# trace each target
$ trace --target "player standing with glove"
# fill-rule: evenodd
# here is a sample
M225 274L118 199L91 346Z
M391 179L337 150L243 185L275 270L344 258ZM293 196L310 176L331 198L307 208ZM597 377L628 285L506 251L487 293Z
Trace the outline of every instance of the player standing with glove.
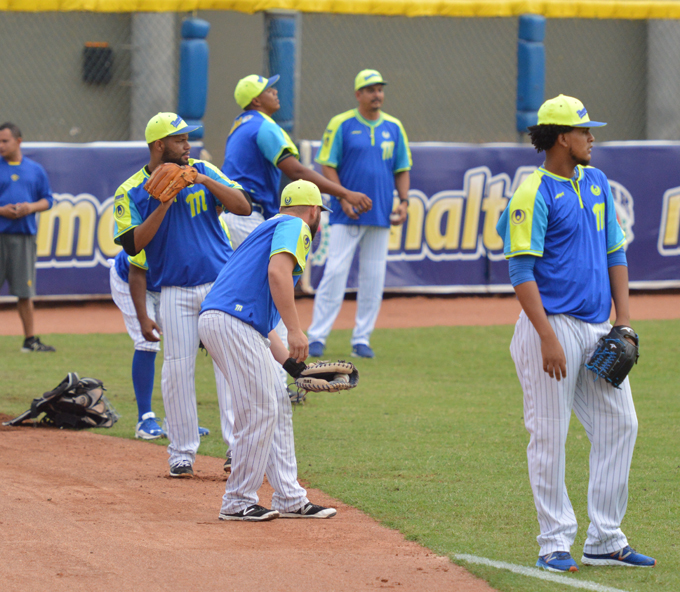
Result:
M618 222L608 180L602 172L589 166L594 138L589 129L606 124L591 121L581 101L563 95L544 102L538 113L538 125L529 128L530 139L538 152L546 151L545 163L520 185L497 224L497 231L504 240L504 253L510 264L510 277L523 310L515 328L510 349L524 394L524 417L530 440L527 451L530 479L540 527L538 568L569 573L579 569L569 552L577 534L577 522L565 487L565 446L572 409L582 424L591 443L588 506L590 521L581 562L585 565L622 565L653 568L657 561L632 550L620 526L627 507L628 478L638 425L628 378L623 381L620 389L592 373L585 365L601 339L612 330L609 320L613 298L616 314L615 325L630 329L627 263L624 248L626 240Z
M196 357L199 345L198 320L201 305L220 270L230 257L232 251L216 210L217 205L241 215L251 214L249 198L236 183L232 182L210 163L189 158L190 147L188 133L198 128L187 125L182 118L173 113L159 113L148 122L145 134L150 152L150 163L119 187L114 199L115 239L131 257L145 249L151 283L160 286L164 337L164 358L161 387L168 426L170 475L174 477L192 477L196 452L200 443L198 425L194 374ZM216 368L217 393L228 387L225 378ZM226 393L217 398L225 402Z

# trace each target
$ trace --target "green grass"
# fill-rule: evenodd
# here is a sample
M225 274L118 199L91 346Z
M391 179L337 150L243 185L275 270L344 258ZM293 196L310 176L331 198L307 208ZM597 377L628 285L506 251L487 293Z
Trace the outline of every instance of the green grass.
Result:
M527 434L523 424L522 394L508 350L512 326L377 330L371 339L378 358L359 361L360 388L347 394L310 395L304 407L296 407L294 415L299 474L307 483L360 509L435 552L451 557L461 552L528 566L535 564L537 523L526 467ZM636 329L642 336L642 357L631 378L640 426L630 481L629 508L622 526L633 546L657 558L658 568L648 570L583 567L572 579L581 579L624 590L674 592L680 589L680 551L678 547L680 462L680 410L677 397L678 321L636 322ZM44 340L58 348L55 355L23 355L18 352L20 338L0 337L1 377L4 388L0 397L0 412L14 415L26 410L32 398L56 385L69 370L103 379L108 397L123 417L108 433L131 438L137 413L129 377L132 350L128 335L98 336L53 335ZM567 483L580 526L573 552L578 562L588 523L586 503L589 443L581 424L573 418L567 449ZM214 433L201 443L200 453L224 456L210 359L198 355L197 382L200 422ZM571 588L494 569L461 563L500 591L565 591ZM325 354L329 359L346 358L349 351L349 331L333 332ZM159 360L153 409L162 417Z

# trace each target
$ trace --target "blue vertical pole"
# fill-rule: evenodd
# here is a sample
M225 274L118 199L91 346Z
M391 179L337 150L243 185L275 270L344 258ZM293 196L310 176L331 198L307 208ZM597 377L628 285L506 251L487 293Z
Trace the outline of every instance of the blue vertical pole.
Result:
M538 116L537 112L544 100L545 86L545 49L544 44L546 19L542 16L529 14L519 16L519 26L517 60L518 66L516 127L519 134L523 134L529 126L536 125Z
M203 125L202 120L206 108L208 88L208 70L209 50L206 38L210 29L210 23L201 19L191 18L183 21L181 30L182 40L180 44L180 60L178 98L178 114L190 125ZM201 127L188 135L190 139L194 140L203 138L203 127Z
M299 45L299 13L288 13L268 12L266 20L268 75L278 74L280 78L276 86L280 103L280 110L272 116L281 127L293 136L296 117L296 98L298 89L299 71L298 49Z

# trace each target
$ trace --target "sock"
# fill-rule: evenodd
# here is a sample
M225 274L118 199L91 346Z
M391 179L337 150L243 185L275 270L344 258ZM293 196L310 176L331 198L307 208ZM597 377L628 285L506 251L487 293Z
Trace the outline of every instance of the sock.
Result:
M152 410L151 404L155 373L155 364L156 352L148 351L135 350L132 365L132 380L138 408L138 421L141 421L142 416Z

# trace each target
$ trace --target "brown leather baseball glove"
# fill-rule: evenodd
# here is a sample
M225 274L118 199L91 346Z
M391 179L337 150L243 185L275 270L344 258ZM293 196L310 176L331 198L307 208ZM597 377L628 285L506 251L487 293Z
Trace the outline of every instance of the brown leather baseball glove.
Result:
M182 190L195 182L198 172L194 167L186 166L180 166L174 163L164 163L156 168L145 184L144 189L153 197L164 203L173 199Z

